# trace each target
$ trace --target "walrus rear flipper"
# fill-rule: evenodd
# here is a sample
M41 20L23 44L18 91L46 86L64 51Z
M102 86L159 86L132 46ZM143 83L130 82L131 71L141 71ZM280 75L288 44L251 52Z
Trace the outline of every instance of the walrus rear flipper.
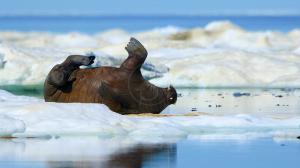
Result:
M131 38L130 41L125 48L127 51L129 55L127 58L122 64L120 68L124 68L128 70L139 70L144 62L147 56L147 51L144 47L139 41L134 38Z

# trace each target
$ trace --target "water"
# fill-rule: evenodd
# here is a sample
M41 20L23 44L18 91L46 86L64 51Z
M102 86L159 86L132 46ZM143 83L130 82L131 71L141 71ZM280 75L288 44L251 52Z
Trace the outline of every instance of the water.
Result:
M0 30L4 31L6 30L13 31L11 30L20 31L43 31L58 32L60 33L74 31L89 33L94 33L110 29L117 28L123 29L129 31L141 31L160 27L173 26L185 28L202 27L213 21L224 20L228 20L240 26L252 31L263 30L267 30L288 31L300 27L300 21L299 23L300 16L0 16Z
M116 167L125 168L180 168L191 167L189 168L206 167L252 167L261 168L270 167L279 168L283 167L290 168L297 167L300 151L300 141L281 141L275 142L269 139L264 139L248 141L240 141L220 140L210 141L186 140L176 142L144 143L130 142L125 139L105 139L86 137L74 137L72 138L42 139L36 139L6 140L0 139L0 143L2 147L2 152L0 152L0 167L13 167L17 168L30 167L44 168L59 167L101 167L112 168Z
M16 95L23 95L37 97L42 98L43 96L43 86L41 85L0 85L0 89L3 90L5 90L12 93Z

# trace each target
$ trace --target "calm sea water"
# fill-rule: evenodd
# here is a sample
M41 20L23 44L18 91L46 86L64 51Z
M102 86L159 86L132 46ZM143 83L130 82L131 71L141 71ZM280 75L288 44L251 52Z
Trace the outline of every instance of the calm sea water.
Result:
M120 28L129 31L141 31L156 28L170 26L182 27L183 28L202 27L213 21L228 20L240 26L249 30L267 30L288 31L296 28L300 28L300 16L0 16L0 30L2 31L6 30L11 31L11 30L20 31L43 31L58 32L60 33L65 32L76 31L88 33L95 33L97 32L115 28Z
M208 141L190 140L180 141L176 143L137 143L129 144L125 147L121 145L122 140L114 147L114 140L110 140L105 141L96 138L80 137L68 138L44 140L36 139L10 140L0 140L2 147L0 154L0 167L7 168L11 167L18 168L30 168L34 167L41 168L70 168L74 167L79 168L90 168L94 167L113 168L180 168L219 167L268 168L266 167L279 168L294 168L298 167L300 151L300 141L275 142L271 140L266 139L247 141L233 141L229 140L217 141Z

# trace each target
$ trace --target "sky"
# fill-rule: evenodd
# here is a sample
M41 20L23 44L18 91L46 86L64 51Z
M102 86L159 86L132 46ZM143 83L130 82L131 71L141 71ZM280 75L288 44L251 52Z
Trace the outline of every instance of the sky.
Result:
M178 14L232 14L294 14L300 14L300 0L0 0L0 14L38 14L42 13L47 14L59 13L66 14L75 14L82 13L91 14L95 13L100 14L107 14L109 15L114 14L118 15L127 14Z

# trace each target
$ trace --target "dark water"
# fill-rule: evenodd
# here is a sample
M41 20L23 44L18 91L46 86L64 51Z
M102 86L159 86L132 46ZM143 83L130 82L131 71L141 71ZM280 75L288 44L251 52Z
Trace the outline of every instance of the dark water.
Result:
M5 90L16 95L20 95L31 96L42 98L43 96L43 85L41 84L39 85L0 85L0 90Z
M202 27L213 21L228 20L248 30L267 30L288 31L296 28L300 28L300 16L0 16L0 30L2 31L6 30L11 31L13 30L18 31L36 31L65 32L76 31L88 33L95 33L97 32L115 28L120 28L129 31L141 31L160 27L173 26L185 28Z
M63 167L86 168L92 167L119 168L180 168L219 167L224 167L265 168L269 167L276 168L288 168L299 167L300 145L300 141L294 141L276 142L270 139L264 139L248 141L219 141L183 140L176 143L134 143L126 147L120 147L122 140L118 143L111 141L103 142L101 139L94 141L89 139L85 140L84 136L81 140L75 143L57 139L47 140L0 140L0 145L7 145L0 151L0 167L6 168L10 167L21 168L27 167L48 168L59 168ZM113 146L119 146L109 151L106 146Z

